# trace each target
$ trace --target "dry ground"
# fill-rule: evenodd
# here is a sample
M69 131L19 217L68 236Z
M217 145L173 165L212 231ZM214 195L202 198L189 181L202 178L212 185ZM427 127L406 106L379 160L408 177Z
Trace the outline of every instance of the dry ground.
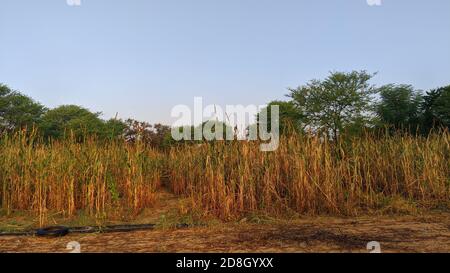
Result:
M450 213L436 213L419 216L394 216L347 218L323 217L307 217L290 221L272 221L256 224L251 221L225 224L217 223L208 226L183 229L167 229L164 224L168 215L179 207L181 200L166 192L161 192L160 206L144 212L143 216L133 223L163 223L156 230L127 233L92 234L74 234L61 238L15 237L0 237L0 252L67 252L66 247L68 242L75 241L81 243L81 252L103 252L112 253L142 252L146 253L163 252L321 252L360 252L367 253L366 244L371 241L380 241L383 252L445 252L450 253ZM25 226L27 222L19 217L0 217L0 226L4 227ZM119 218L118 223L124 220ZM54 224L62 224L55 221Z
M69 241L77 241L81 244L82 252L226 252L368 252L365 245L370 241L377 241L381 243L383 252L450 252L450 215L441 214L427 217L402 217L394 219L386 217L374 219L365 218L353 219L324 218L306 219L280 224L231 224L219 226L173 230L142 231L130 233L93 234L81 235L70 235L66 237L53 239L30 237L6 237L0 238L0 252L67 252L66 246Z

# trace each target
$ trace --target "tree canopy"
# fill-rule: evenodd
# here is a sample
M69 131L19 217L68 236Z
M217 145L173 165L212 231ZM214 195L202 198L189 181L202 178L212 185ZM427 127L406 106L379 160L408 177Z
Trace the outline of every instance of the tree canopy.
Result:
M349 73L341 72L332 72L325 80L313 80L306 84L295 89L290 89L289 97L291 97L296 107L306 129L319 133L323 133L329 137L337 141L344 128L351 125L371 118L372 108L372 97L376 92L376 88L368 83L374 75L369 74L365 71L354 71Z
M11 131L27 127L30 128L38 123L45 112L46 108L29 97L22 94L16 91L11 90L8 86L0 84L0 131Z
M77 139L83 138L84 136L91 135L102 135L105 129L103 121L99 117L101 113L93 113L82 107L74 105L64 105L48 111L47 111L42 118L40 124L39 124L45 137L60 138L67 134L72 132Z
M423 98L422 111L423 111L422 124L423 128L427 131L429 131L433 128L446 128L450 129L450 84L449 86L443 87L429 91Z
M270 132L272 123L271 120L271 106L279 106L279 120L278 120L280 127L280 134L288 134L293 130L297 131L301 131L304 124L302 124L302 116L296 107L293 101L282 101L276 100L270 102L264 110L263 108L259 114L258 112L257 119L258 124L264 120L267 122L267 128Z
M365 71L355 71L351 72L332 72L324 80L313 80L295 89L289 89L288 101L271 100L266 109L257 114L257 122L249 127L256 126L265 119L269 131L271 123L271 106L279 106L280 134L288 134L292 131L310 131L336 141L344 134L358 136L365 129L382 129L386 126L394 132L400 130L404 132L428 134L435 129L450 128L450 85L431 90L424 94L410 85L400 84L389 84L377 88L369 83L375 74L370 74ZM81 141L86 137L94 135L102 139L114 139L119 137L128 142L142 141L154 147L165 147L177 143L171 136L171 127L160 124L152 125L148 123L129 119L125 121L115 118L106 121L100 118L101 113L96 113L77 105L64 105L49 110L31 98L0 83L0 133L9 133L18 130L36 128L46 138L58 139L71 134ZM225 138L234 138L236 131L225 123L218 121L206 122L196 127L190 126L181 129L194 140L194 132L203 132L202 141L213 139L219 134ZM262 114L268 115L263 119Z
M420 91L416 91L412 85L397 85L391 84L389 85L385 85L378 89L381 97L381 101L377 106L377 114L383 125L387 125L393 129L398 130L417 130L420 122L420 110L423 99Z

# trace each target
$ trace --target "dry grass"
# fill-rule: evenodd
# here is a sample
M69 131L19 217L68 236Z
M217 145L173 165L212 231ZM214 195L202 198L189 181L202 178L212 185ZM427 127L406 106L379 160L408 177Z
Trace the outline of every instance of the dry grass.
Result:
M281 139L280 148L274 152L268 153L260 152L257 142L218 142L196 146L187 146L172 149L169 155L169 165L171 185L174 192L190 197L193 207L226 220L242 217L250 213L261 212L276 215L291 213L315 215L319 214L350 215L373 211L402 212L417 209L448 208L450 197L450 134L445 132L425 138L399 135L382 138L364 137L336 146L319 138L295 135Z
M179 209L181 213L193 212L228 220L261 215L278 217L292 215L357 215L363 213L410 213L422 209L449 208L450 192L450 133L444 132L427 138L397 135L381 138L365 137L335 145L316 137L297 135L281 138L280 147L274 152L260 152L259 142L214 142L197 145L183 145L175 147L165 154L151 149L140 143L129 145L119 141L101 142L89 138L80 144L72 139L45 143L33 136L22 133L0 139L0 205L7 214L13 211L31 211L40 216L39 224L44 225L49 213L58 213L64 216L74 216L80 211L88 215L106 218L108 211L137 214L144 208L151 208L157 201L156 192L160 186L163 172L168 174L168 185L175 194L183 196L188 200Z
M13 210L32 210L40 215L40 225L44 224L44 220L48 212L59 212L67 216L73 216L79 209L98 217L103 217L108 209L119 207L126 207L137 213L142 208L152 205L155 200L155 191L159 185L162 167L160 154L152 149L145 148L142 144L132 145L116 142L100 143L91 138L82 143L78 143L70 139L63 141L56 141L49 143L44 143L32 135L20 133L13 136L1 138L0 163L0 204L8 214Z

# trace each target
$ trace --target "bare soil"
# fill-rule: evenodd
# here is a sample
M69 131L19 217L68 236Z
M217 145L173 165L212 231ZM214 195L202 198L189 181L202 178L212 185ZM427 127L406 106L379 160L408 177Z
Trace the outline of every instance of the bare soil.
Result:
M202 227L195 227L183 229L167 229L162 226L154 230L125 233L89 234L73 234L60 238L20 237L0 237L0 252L52 252L65 253L70 251L66 249L68 242L75 241L81 243L81 252L90 253L96 252L111 253L209 252L241 253L246 252L282 253L289 252L354 252L367 253L367 243L373 241L379 242L383 252L441 252L450 253L450 213L431 213L426 215L414 216L378 216L351 218L321 217L307 217L290 221L273 221L255 224L250 221L242 221L238 223L217 223ZM166 192L161 192L160 206L145 212L144 217L135 223L150 223L159 221L172 211L177 210L181 201L174 196ZM0 224L5 226L11 225L11 219L0 219ZM19 221L15 217L14 222Z
M350 219L326 218L303 219L281 224L230 224L219 226L183 229L160 230L123 233L72 235L61 238L52 239L32 237L6 237L0 238L0 252L67 252L66 247L68 242L75 241L81 243L81 252L111 252L116 253L139 252L149 253L162 252L230 252L234 253L249 252L354 252L367 253L366 244L371 241L379 241L383 252L450 252L450 215L446 214L425 217L369 218Z

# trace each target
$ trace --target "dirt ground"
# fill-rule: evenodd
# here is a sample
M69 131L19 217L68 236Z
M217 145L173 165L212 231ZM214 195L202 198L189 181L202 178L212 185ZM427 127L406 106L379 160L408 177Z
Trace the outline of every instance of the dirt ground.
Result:
M394 216L347 218L325 217L307 217L290 221L271 221L257 224L250 221L229 224L217 223L208 226L179 229L167 229L164 224L154 230L123 233L70 234L61 238L21 237L0 237L0 252L48 252L67 253L67 243L75 241L81 245L81 253L122 253L213 252L238 253L249 252L261 253L322 252L355 252L368 253L367 244L372 241L380 242L382 252L441 252L450 253L450 213L435 213L420 216ZM143 213L134 223L164 223L173 211L177 211L183 201L167 191L161 191L159 195L159 205ZM23 219L16 217L0 217L0 226L17 228L33 224L27 216ZM55 221L51 224L60 224L72 226L74 224ZM89 222L78 222L74 225L88 225L93 223ZM119 224L120 222L109 222L109 224Z
M346 219L338 218L307 218L284 223L268 224L253 224L243 223L181 229L143 231L123 233L71 235L61 238L52 239L32 237L0 237L0 252L70 252L65 248L70 241L78 241L81 246L81 252L132 253L179 252L222 252L231 253L254 252L356 252L367 253L367 243L371 241L379 241L382 252L450 252L450 214L436 214L425 216L413 216Z

